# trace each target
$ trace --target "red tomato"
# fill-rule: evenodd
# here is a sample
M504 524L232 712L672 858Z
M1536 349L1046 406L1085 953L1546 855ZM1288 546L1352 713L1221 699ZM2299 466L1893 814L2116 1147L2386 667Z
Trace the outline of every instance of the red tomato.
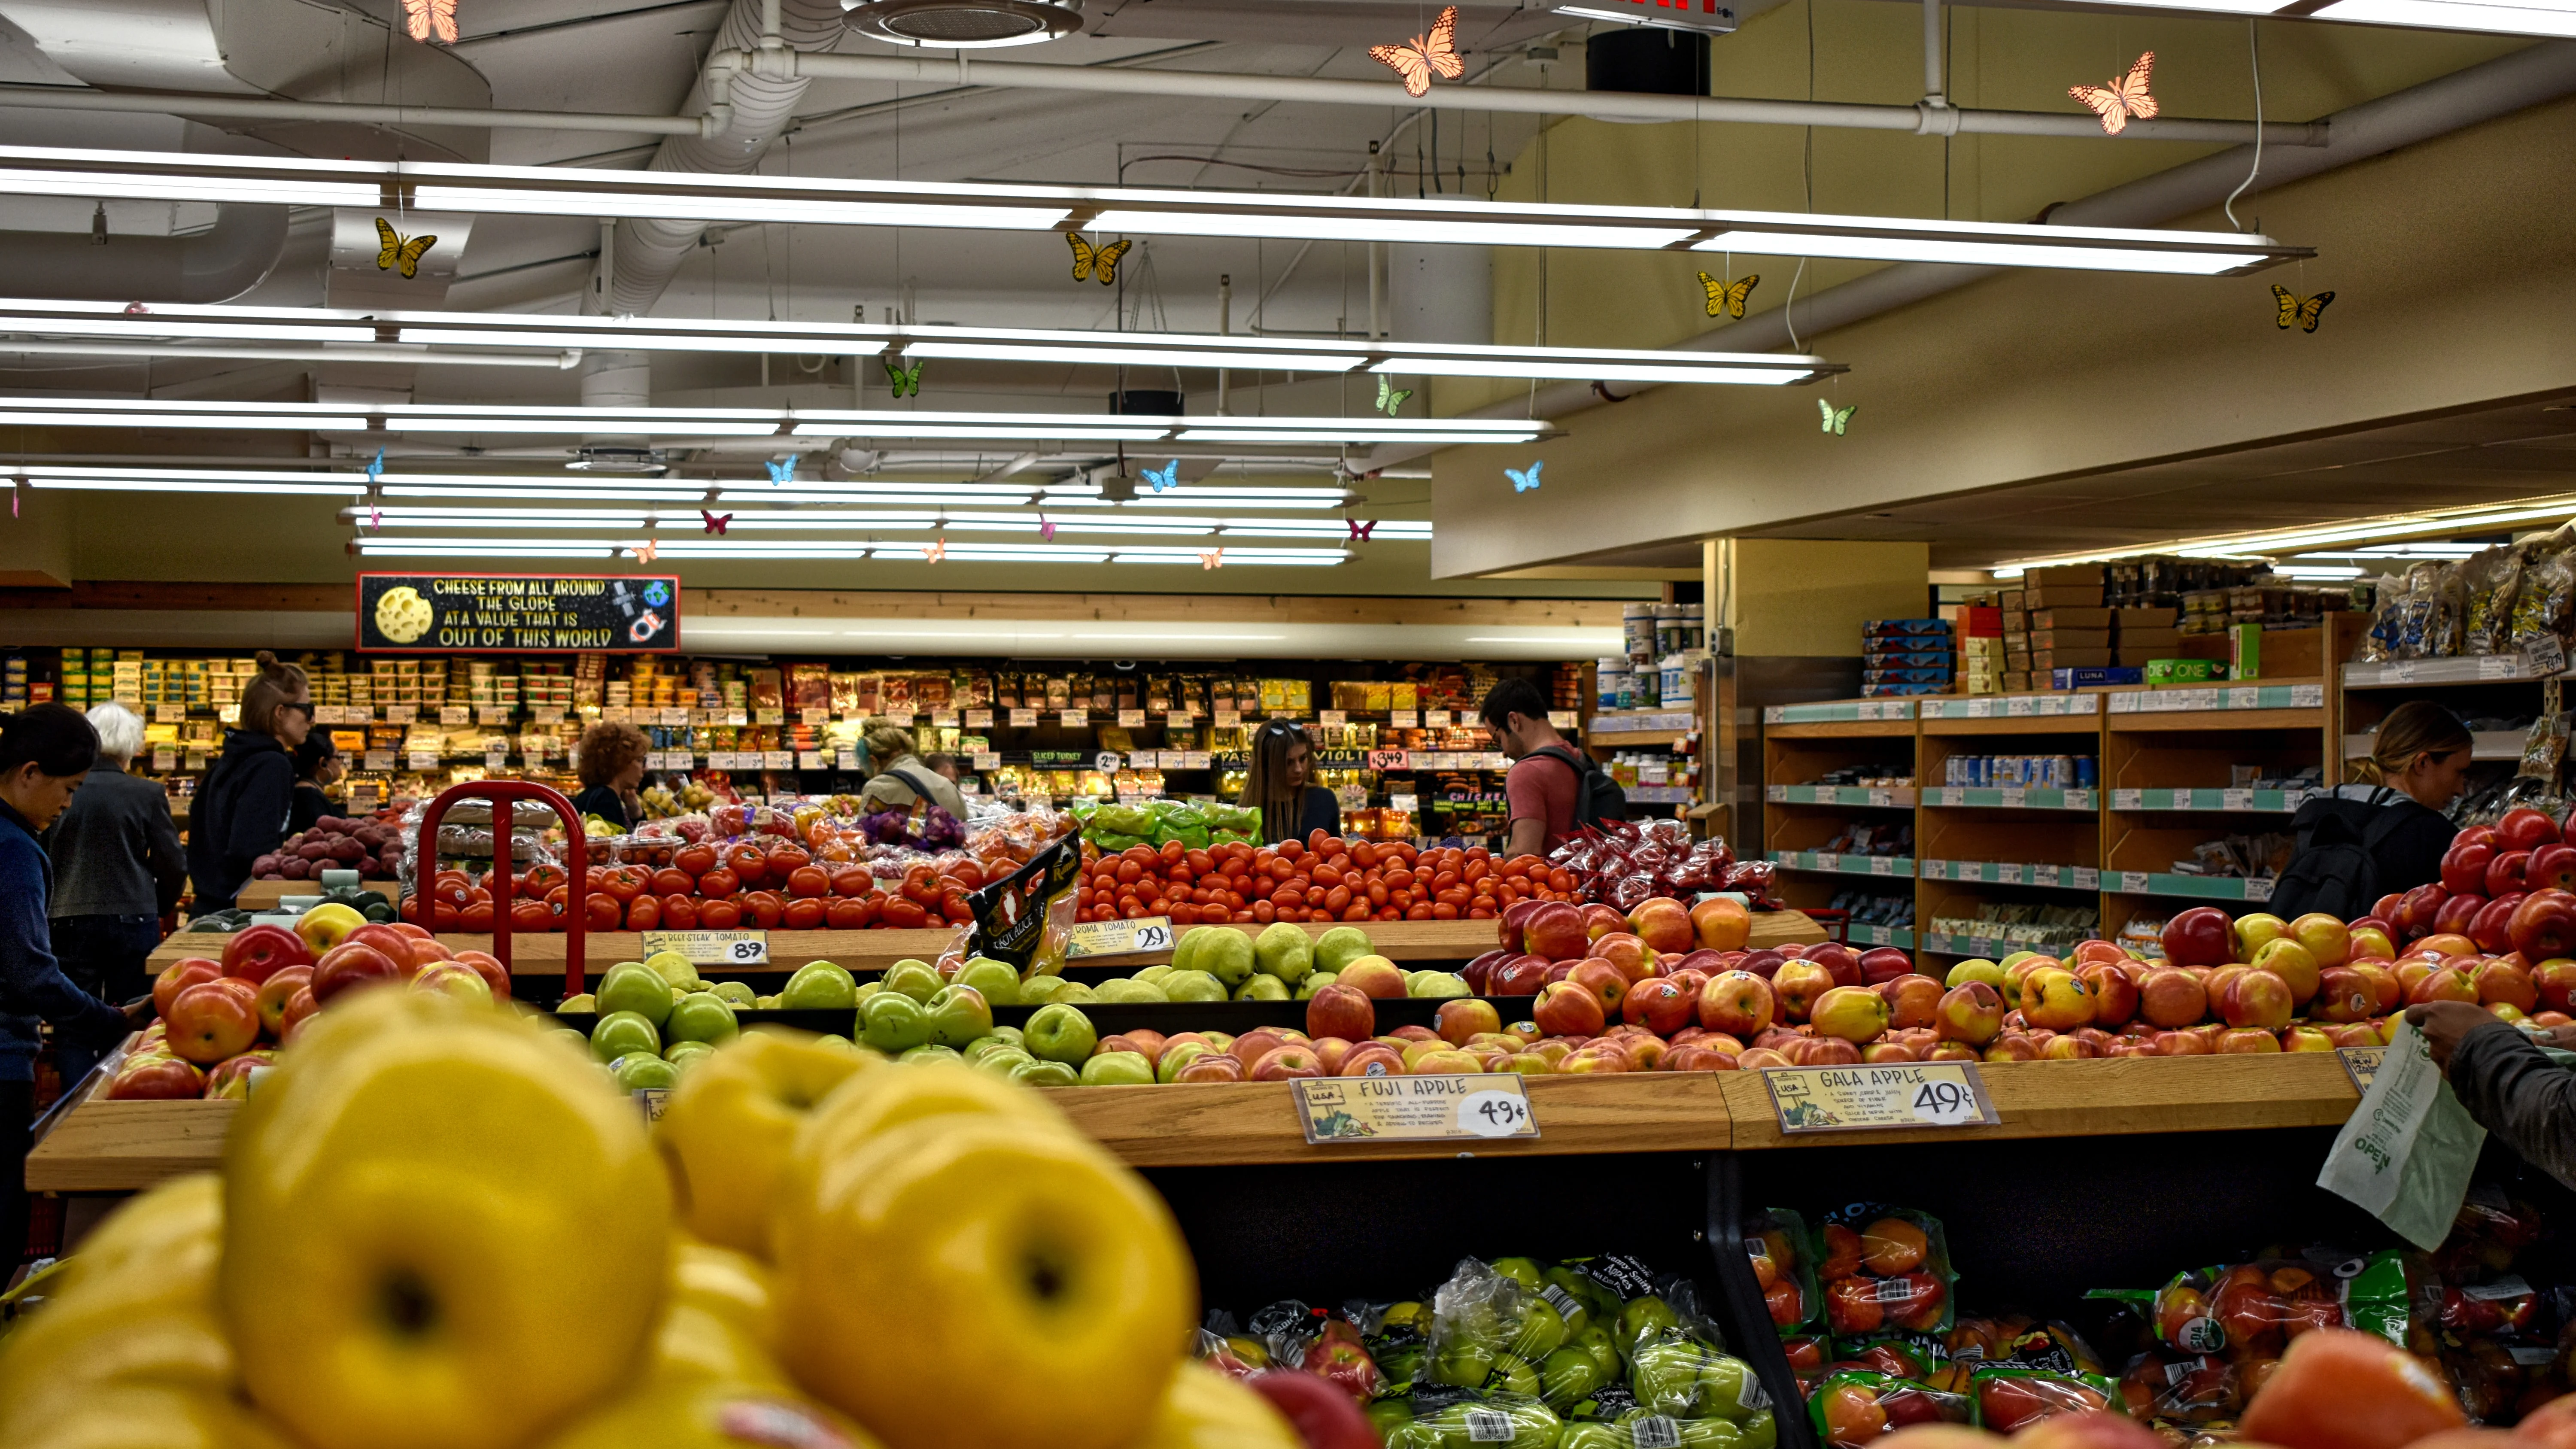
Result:
M790 930L810 930L822 928L828 915L824 900L808 897L795 899L784 904L783 926Z
M626 904L625 926L627 930L639 932L658 929L661 923L662 905L660 898L649 895L641 895Z
M674 867L666 867L655 872L649 880L649 890L659 895L687 894L695 890L697 878Z
M824 870L811 865L794 867L786 876L788 893L795 898L820 898L832 891L831 878Z
M695 894L707 898L730 898L747 882L737 879L737 873L728 867L719 866L705 873L696 884Z
M534 898L543 898L551 889L569 884L569 875L560 865L540 864L531 867L520 879L522 893Z
M793 871L810 863L811 856L802 848L791 845L782 845L771 848L765 857L768 877L773 883L785 880Z
M880 918L887 926L899 929L918 929L929 925L929 912L923 905L906 897L898 896L888 899L880 909Z
M748 923L764 930L777 928L785 914L786 902L777 893L765 890L745 893L737 903Z
M742 924L743 913L739 905L729 900L709 900L698 909L699 923L703 928L711 930L728 930L737 928Z
M869 895L873 890L873 877L864 867L850 865L834 870L828 878L832 893L837 896L854 898Z
M630 903L642 897L651 882L650 876L638 867L621 865L600 872L599 889L621 904Z
M686 872L693 877L701 875L718 864L718 854L714 847L701 843L694 843L682 847L673 854L672 864L678 869Z
M768 876L768 858L760 846L743 843L727 850L723 863L746 885L758 884Z
M973 920L972 908L965 891L950 890L943 893L940 900L940 910L948 921L955 924L966 924Z
M513 932L546 932L555 929L555 919L548 907L540 901L523 899L512 903L509 915Z
M460 930L471 933L487 933L492 930L494 919L494 906L489 900L469 902L458 911L457 925Z
M826 925L835 930L863 930L874 920L875 908L870 900L849 896L837 896L827 903L825 913Z
M617 898L606 894L591 894L584 899L586 929L594 932L613 931L618 930L623 912Z
M683 894L670 894L662 897L660 926L665 929L680 930L696 929L702 924L697 902L690 896Z

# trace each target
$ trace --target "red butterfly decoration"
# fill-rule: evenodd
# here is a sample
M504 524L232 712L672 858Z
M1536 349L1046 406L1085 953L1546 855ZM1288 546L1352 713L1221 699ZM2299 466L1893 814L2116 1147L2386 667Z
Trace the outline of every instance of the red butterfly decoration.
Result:
M1453 45L1458 13L1454 5L1442 9L1429 32L1403 45L1377 45L1369 48L1369 55L1397 72L1409 96L1419 97L1427 94L1433 74L1453 80L1463 76L1463 61Z
M1350 539L1358 541L1366 541L1370 539L1377 521L1371 520L1364 522L1353 519L1346 519Z
M731 513L718 515L701 508L701 516L704 521L703 532L720 537L726 536L729 525L735 516Z

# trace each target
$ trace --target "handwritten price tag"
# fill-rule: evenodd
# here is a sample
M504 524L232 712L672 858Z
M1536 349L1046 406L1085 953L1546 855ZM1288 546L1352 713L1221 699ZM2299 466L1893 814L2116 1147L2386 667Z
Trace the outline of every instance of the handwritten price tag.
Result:
M1137 919L1078 923L1068 932L1066 954L1068 959L1101 955L1120 955L1170 950L1176 942L1169 917L1156 916Z
M1376 1075L1349 1078L1299 1079L1293 1082L1301 1126L1308 1143L1535 1138L1540 1134L1519 1074L1462 1074L1423 1076Z
M1408 768L1408 753L1400 749L1372 749L1366 753L1366 768L1377 771L1401 771Z
M2337 1055L2358 1093L2366 1095L2381 1065L2386 1051L2386 1047L2338 1048Z
M682 955L694 965L743 967L768 964L769 955L765 932L757 930L727 931L649 931L641 934L642 949L647 957L666 950Z
M1774 1069L1761 1074L1773 1099L1781 1130L1788 1134L1929 1127L1991 1126L2000 1122L1975 1063L1944 1062L1847 1067Z

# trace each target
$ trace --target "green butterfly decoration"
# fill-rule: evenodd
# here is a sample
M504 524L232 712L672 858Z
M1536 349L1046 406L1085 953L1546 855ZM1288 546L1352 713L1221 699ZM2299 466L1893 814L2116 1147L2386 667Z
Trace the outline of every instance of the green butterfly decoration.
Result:
M1378 377L1378 391L1377 408L1391 416L1395 415L1407 399L1413 395L1413 390L1395 389L1391 388L1389 377L1381 373Z
M915 362L907 369L896 360L882 358L881 363L887 375L893 396L899 398L909 395L919 396L922 374L927 361Z
M1825 400L1819 397L1818 402L1821 420L1820 430L1827 434L1838 436L1845 435L1849 421L1858 408L1856 404L1838 410Z

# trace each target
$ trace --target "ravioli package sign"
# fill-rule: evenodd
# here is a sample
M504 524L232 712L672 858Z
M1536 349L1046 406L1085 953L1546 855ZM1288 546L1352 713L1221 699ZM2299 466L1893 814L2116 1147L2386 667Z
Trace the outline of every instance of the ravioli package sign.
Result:
M362 652L499 652L517 654L593 652L676 652L679 648L679 582L674 576L428 575L362 573L357 580L357 648Z

